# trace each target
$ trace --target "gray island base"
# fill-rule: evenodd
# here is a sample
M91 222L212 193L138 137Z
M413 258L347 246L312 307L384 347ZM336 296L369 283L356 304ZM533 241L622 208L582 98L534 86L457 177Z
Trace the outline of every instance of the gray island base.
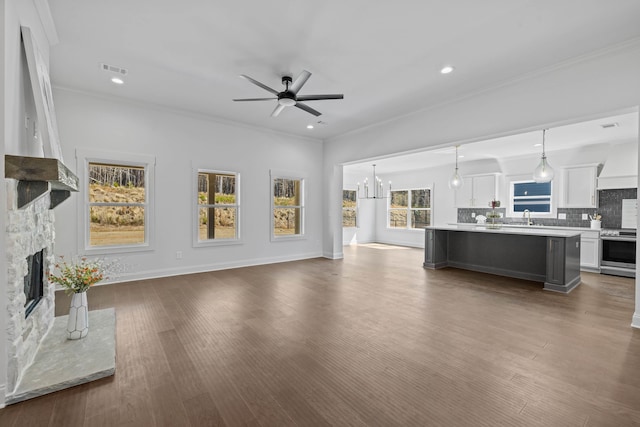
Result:
M433 269L452 267L516 278L534 281L543 282L545 290L567 293L581 283L580 270L580 233L575 231L555 230L539 228L506 228L494 229L472 225L468 226L452 225L448 226L425 228L425 255L424 268Z

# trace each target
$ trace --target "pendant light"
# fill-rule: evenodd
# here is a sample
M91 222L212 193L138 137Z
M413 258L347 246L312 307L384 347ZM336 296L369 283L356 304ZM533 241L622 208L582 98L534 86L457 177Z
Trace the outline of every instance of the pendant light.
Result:
M464 182L458 171L458 145L456 145L455 148L455 168L454 172L449 181L449 188L452 189L456 190L462 188Z
M545 150L545 137L546 129L543 129L542 147L543 147L541 160L539 164L536 168L533 173L533 178L536 183L547 183L552 181L554 176L554 170L549 164L546 157Z

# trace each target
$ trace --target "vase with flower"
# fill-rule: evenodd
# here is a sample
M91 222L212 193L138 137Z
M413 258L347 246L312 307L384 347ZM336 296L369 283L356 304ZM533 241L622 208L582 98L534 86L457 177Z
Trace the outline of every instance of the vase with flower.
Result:
M489 207L491 207L492 211L486 214L488 215L486 215L491 221L491 223L486 227L494 229L500 228L500 224L496 223L496 219L500 218L500 214L496 211L496 208L499 208L501 204L499 200L491 200L489 203Z
M103 280L106 279L106 271L107 267L102 259L92 260L85 257L75 258L71 260L67 260L64 256L60 256L60 260L55 265L56 272L50 273L48 276L49 281L63 287L67 295L71 295L71 299L70 308L67 325L67 338L72 340L79 339L86 337L89 329L88 314L87 292L90 287Z

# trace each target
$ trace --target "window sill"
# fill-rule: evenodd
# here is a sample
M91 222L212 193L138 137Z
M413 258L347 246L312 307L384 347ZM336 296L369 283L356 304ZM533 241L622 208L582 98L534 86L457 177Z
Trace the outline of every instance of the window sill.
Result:
M89 247L85 247L82 252L83 255L105 255L125 253L148 252L154 251L154 247L147 243L148 244L130 245L117 245L109 246Z
M244 243L241 239L223 239L217 240L213 239L211 240L199 241L193 242L193 248L204 247L212 247L220 246L239 245Z
M270 240L272 241L270 242L284 242L288 241L305 240L307 239L305 235L284 236L274 236L272 235Z

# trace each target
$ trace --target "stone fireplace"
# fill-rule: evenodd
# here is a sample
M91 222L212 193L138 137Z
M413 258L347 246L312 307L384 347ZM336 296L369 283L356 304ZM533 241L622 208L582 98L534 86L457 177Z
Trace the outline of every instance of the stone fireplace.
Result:
M77 191L77 178L61 163L55 159L9 156L5 156L5 169L7 193L7 217L5 235L7 258L7 309L8 313L7 330L7 391L9 395L14 392L27 368L32 364L40 344L54 323L55 295L55 285L49 282L46 277L54 261L55 220L53 208L70 195L70 191Z
M55 303L55 286L42 277L42 298L32 306L28 317L26 308L25 279L29 274L28 258L42 251L42 271L48 273L50 264L54 262L53 248L54 236L54 213L49 208L50 200L48 196L44 196L23 209L16 209L15 205L8 211L6 238L8 272L7 276L8 294L7 308L9 315L7 330L8 344L7 348L8 370L7 390L11 393L20 380L20 376L33 361L39 344L53 324ZM8 196L16 194L16 183L8 183Z

